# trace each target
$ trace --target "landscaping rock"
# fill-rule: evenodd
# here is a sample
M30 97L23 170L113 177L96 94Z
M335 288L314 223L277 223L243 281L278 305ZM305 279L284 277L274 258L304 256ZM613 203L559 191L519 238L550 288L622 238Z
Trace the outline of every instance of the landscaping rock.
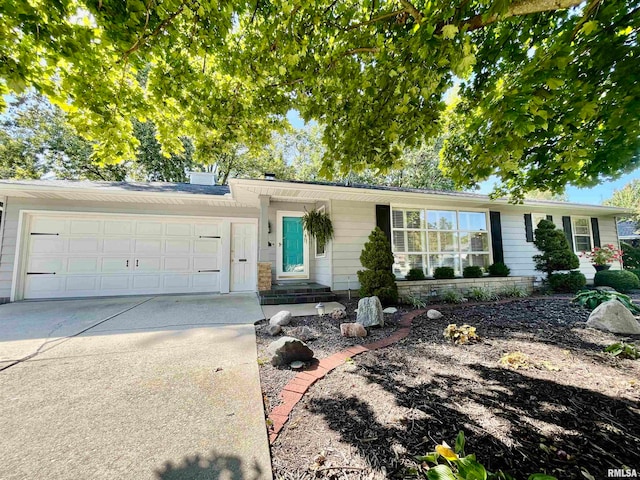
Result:
M346 311L343 309L339 308L335 308L331 313L330 315L332 319L336 320L340 320L346 318Z
M349 337L366 337L367 333L366 329L361 324L357 323L340 323L340 328L342 336Z
M268 335L274 336L279 335L282 331L282 327L279 325L268 325L266 330L270 334Z
M397 308L393 307L388 307L383 310L383 313L388 314L394 314L398 311Z
M431 309L427 311L427 317L430 319L435 320L439 319L443 317L443 314L440 312L434 309Z
M384 326L384 318L382 306L378 297L373 296L371 297L365 297L359 300L357 314L356 322L366 327L377 326Z
M318 338L318 334L308 326L301 326L295 328L290 332L290 336L294 337L303 341L304 342Z
M272 325L285 326L289 324L291 320L291 312L287 311L280 311L271 317L268 324Z
M640 334L640 325L631 312L620 302L614 299L601 304L591 313L587 322L587 326L601 330L622 334Z
M270 359L271 364L275 366L289 365L293 362L298 361L306 362L313 358L313 352L305 343L298 339L287 336L284 336L268 345L267 349Z

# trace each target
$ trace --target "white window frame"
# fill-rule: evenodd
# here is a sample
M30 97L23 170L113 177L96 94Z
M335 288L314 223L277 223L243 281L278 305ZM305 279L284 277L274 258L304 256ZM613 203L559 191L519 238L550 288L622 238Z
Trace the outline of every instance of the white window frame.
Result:
M583 216L570 216L571 221L573 250L575 252L582 252L582 250L578 250L576 242L576 236L585 237L589 237L590 244L591 248L588 250L590 251L594 248L593 233L591 225L591 217ZM579 219L583 219L587 220L587 226L589 231L589 235L583 234L576 234L575 221Z
M314 254L315 258L326 258L326 254L328 242L324 245L324 250L320 253L318 252L318 248L319 246L317 238L314 238ZM319 212L325 212L326 210L325 206L323 205L317 208L318 213Z
M533 213L530 213L532 221L532 228L535 233L536 229L540 220L547 220L547 214L539 213L535 212L537 213L531 212ZM536 218L539 218L537 222L536 223Z
M493 251L491 233L491 227L488 209L468 208L454 208L443 206L421 206L402 204L391 204L390 210L391 244L394 257L398 254L415 255L421 254L426 258L426 262L422 261L426 270L425 274L428 274L429 261L428 256L433 255L448 254L460 256L464 253L486 255L488 255L488 263L490 266L493 262ZM456 230L431 230L441 232L454 232L457 236L457 250L449 252L433 252L429 251L421 252L396 252L393 231L420 231L425 233L425 249L428 249L428 232L430 231L426 226L420 229L410 228L395 228L393 224L393 210L419 210L424 212L433 211L448 211L455 212L456 218ZM459 212L464 212L483 213L485 217L488 250L480 252L462 252L460 249L460 233L464 233L485 232L480 230L468 230L460 228ZM460 263L460 272L455 272L461 275L463 269L461 261ZM425 223L427 220L428 213L425 217ZM407 243L406 248L409 248Z

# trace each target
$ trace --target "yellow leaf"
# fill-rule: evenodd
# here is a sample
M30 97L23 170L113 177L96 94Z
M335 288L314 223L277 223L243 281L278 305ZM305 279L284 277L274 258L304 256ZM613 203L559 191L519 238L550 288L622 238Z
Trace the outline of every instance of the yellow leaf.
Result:
M436 452L447 460L454 461L454 460L458 460L458 455L450 448L446 446L442 445L437 445L435 448Z
M582 29L581 27L581 32L587 35L591 34L594 30L596 30L598 26L598 22L594 20L592 20L583 24Z
M453 39L459 31L458 27L454 25L445 25L442 29L442 35L443 39Z

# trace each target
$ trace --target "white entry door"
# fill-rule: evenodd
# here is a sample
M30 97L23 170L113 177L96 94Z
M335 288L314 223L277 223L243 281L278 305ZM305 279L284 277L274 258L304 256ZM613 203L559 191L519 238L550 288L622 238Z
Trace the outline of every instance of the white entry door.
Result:
M221 265L228 262L221 246L221 221L214 219L193 219L178 217L115 215L34 214L29 217L24 265L23 298L30 299L168 293L200 293L219 292L221 283Z
M231 273L230 290L235 292L244 291L254 291L257 283L256 274L256 249L257 245L255 224L241 223L232 223L231 228Z

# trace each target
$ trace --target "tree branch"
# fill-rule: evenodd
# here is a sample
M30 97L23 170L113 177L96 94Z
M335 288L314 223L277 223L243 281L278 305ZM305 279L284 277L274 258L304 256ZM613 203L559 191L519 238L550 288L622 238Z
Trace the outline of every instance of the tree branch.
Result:
M412 16L417 23L422 23L423 19L423 16L421 12L408 0L400 0L400 2L403 6L405 10L406 11Z
M346 51L343 55L346 56L352 55L360 53L377 53L379 52L379 48L375 47L361 47L352 49Z
M125 59L132 53L138 50L147 39L156 36L167 26L179 15L181 14L185 7L185 3L182 3L178 9L173 13L163 20L151 33L147 35L143 35L124 53L123 58Z
M370 19L370 20L352 25L347 28L347 31L353 30L365 26L390 18L396 17L396 16L406 12L406 9L403 9L395 11L389 12Z

